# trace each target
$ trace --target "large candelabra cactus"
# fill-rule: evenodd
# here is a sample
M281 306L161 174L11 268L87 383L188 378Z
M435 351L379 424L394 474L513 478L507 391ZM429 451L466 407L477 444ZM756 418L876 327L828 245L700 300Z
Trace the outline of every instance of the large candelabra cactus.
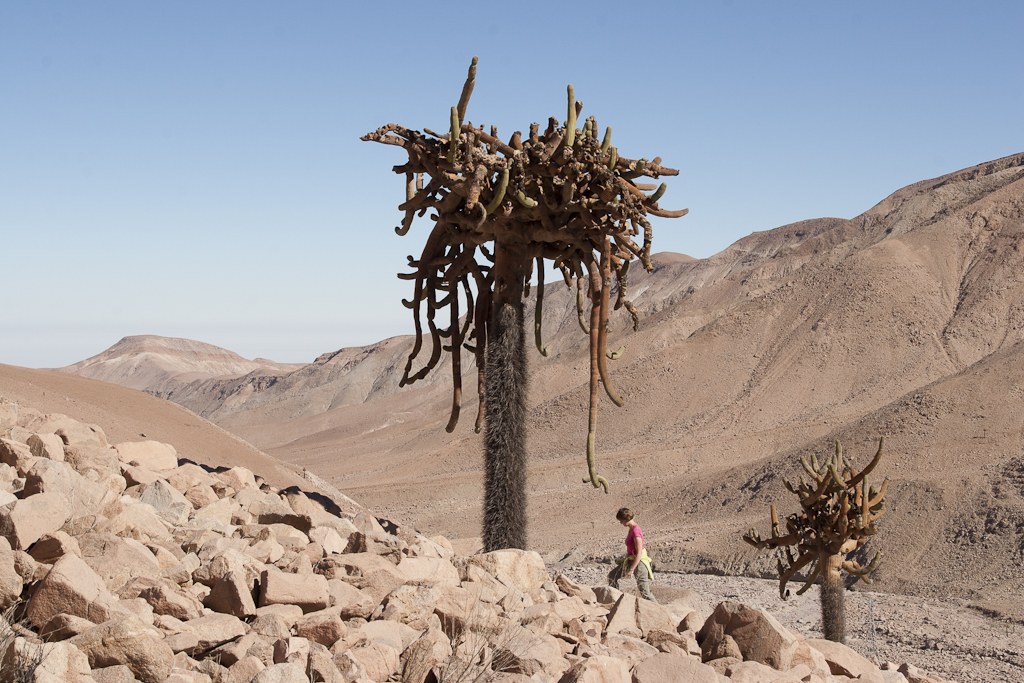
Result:
M434 224L419 258L408 257L412 273L398 275L415 283L413 298L402 302L414 312L416 338L401 381L402 386L424 378L440 361L444 351L451 352L453 393L449 433L458 424L462 394L462 348L477 357L479 406L476 430L486 421L484 533L485 548L525 547L525 400L527 379L522 307L536 267L536 314L533 331L539 353L549 355L541 334L545 258L553 262L568 287L576 287L579 322L590 341L590 408L587 446L588 482L607 491L609 483L597 473L594 456L599 381L616 406L624 403L610 383L606 359L618 357L606 349L609 310L625 307L632 315L635 330L639 316L628 298L628 267L634 257L649 271L652 228L645 216L680 217L688 210L668 211L658 206L667 186L636 182L642 176L678 175L678 171L661 166L661 158L632 160L621 156L611 142L611 127L599 139L597 121L592 115L577 128L582 107L569 84L566 122L551 118L543 133L535 122L525 137L517 130L505 144L492 125L488 132L464 119L475 82L477 58L473 59L458 105L451 107L448 132L416 131L391 123L361 138L404 148L409 161L393 169L406 177L406 201L398 207L406 214L396 233L406 235L415 217L431 211ZM431 343L430 358L415 372L413 366L424 345L422 321L424 312ZM613 307L611 299L613 273L619 286ZM592 300L588 320L584 313L585 291ZM445 322L438 323L438 312L446 309Z
M786 599L789 595L786 585L798 572L811 565L806 581L796 594L803 594L821 576L821 604L824 634L827 639L839 642L845 642L844 587L839 570L871 584L868 574L877 567L882 554L878 551L868 565L862 566L854 560L843 560L843 556L863 545L878 531L875 522L884 512L885 494L889 481L885 479L878 490L869 486L867 476L877 465L882 456L884 443L883 435L874 458L859 474L843 458L841 443L837 440L835 454L819 464L813 454L809 463L805 457L799 460L812 481L805 482L802 476L797 487L784 479L784 486L800 498L801 510L785 519L786 534L781 536L778 516L775 505L771 505L771 538L762 539L752 527L743 539L757 548L784 549L785 565L780 553L778 564L781 598Z

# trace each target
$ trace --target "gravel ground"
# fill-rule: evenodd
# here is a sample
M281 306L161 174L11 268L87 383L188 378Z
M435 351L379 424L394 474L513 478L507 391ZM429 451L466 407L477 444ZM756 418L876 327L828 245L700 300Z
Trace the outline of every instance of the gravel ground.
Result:
M1024 683L1024 625L992 619L959 603L855 590L846 592L847 645L868 658L880 662L908 663L952 681L980 681L996 683ZM804 594L780 600L777 581L742 577L667 573L657 572L653 583L655 595L667 587L690 589L702 595L711 608L724 600L737 601L769 612L784 625L808 638L822 638L817 585ZM609 566L574 566L557 569L576 582L586 585L604 585ZM622 581L619 588L635 592L635 581Z

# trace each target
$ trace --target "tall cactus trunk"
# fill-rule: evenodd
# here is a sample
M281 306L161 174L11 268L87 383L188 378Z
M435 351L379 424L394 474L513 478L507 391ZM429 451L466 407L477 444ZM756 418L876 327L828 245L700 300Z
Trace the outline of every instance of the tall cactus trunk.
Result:
M845 644L845 628L844 585L839 571L842 563L842 556L838 554L833 554L826 557L821 575L820 598L824 636L828 640Z
M484 440L485 476L483 543L486 552L508 548L525 549L527 540L526 452L526 416L528 373L524 326L523 283L528 259L517 249L495 245L495 293L486 351L485 436Z

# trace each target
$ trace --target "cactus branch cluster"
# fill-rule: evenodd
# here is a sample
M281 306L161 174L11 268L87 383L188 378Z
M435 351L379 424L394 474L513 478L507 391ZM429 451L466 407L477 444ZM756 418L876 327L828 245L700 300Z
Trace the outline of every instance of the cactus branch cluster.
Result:
M528 295L532 266L515 282L507 282L495 264L497 253L512 250L543 273L543 259L551 261L569 287L577 287L580 324L591 338L590 426L588 436L588 483L607 489L607 481L596 473L593 464L598 380L618 406L623 402L608 382L606 339L613 273L619 286L614 308L626 307L637 325L637 312L627 296L627 264L636 257L649 272L652 228L646 216L681 217L688 210L670 211L658 206L666 185L638 184L633 179L677 175L679 171L661 166L660 156L650 161L623 158L611 143L611 127L600 140L596 118L588 117L579 131L576 126L582 107L569 84L566 123L552 117L543 133L535 122L525 140L518 130L504 143L493 126L486 132L465 119L475 81L477 60L474 56L458 105L451 108L449 132L416 131L392 123L360 138L404 148L409 161L393 169L406 177L406 201L398 207L406 213L396 233L406 235L415 216L429 215L434 224L419 258L408 257L413 272L398 275L415 283L412 301L402 301L413 310L416 338L400 383L404 386L424 378L441 360L443 350L452 353L454 392L449 432L455 428L461 407L460 356L462 348L476 355L479 387L484 388L485 358L492 306ZM540 328L543 279L538 281L535 339L538 350L547 356ZM424 346L424 317L431 344L429 359L415 372L412 367ZM583 311L584 284L591 300L590 325L585 324ZM486 397L481 389L476 429L480 431ZM437 311L449 308L449 323L438 323ZM466 312L465 324L460 324L460 310Z
M780 597L787 598L786 584L798 572L813 562L805 584L796 594L804 594L825 567L823 560L832 555L844 555L865 544L870 537L878 532L875 522L884 512L885 495L889 480L885 479L878 489L869 486L867 476L877 465L883 453L884 440L882 436L875 456L859 474L843 459L841 443L837 440L835 454L819 464L812 454L810 462L801 457L801 464L810 477L810 482L801 478L797 487L783 479L785 487L800 498L801 510L785 519L786 534L782 536L776 506L771 504L772 537L763 539L753 527L743 538L746 542L758 548L784 549L787 563L779 559ZM867 566L863 567L853 561L844 561L840 567L849 574L870 583L869 573L876 568L882 556L879 551ZM791 551L794 546L798 551L796 555Z

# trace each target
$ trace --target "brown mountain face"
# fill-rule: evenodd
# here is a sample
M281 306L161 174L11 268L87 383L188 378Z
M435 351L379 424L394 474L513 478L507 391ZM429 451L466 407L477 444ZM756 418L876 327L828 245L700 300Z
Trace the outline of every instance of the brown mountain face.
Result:
M203 342L152 335L127 336L102 353L72 365L55 370L147 391L151 393L168 392L177 386L198 380L212 378L226 378L253 373L263 375L285 374L300 368L302 364L281 364L265 359L248 360L230 351Z
M661 253L652 273L630 270L630 296L642 315L638 333L624 311L612 317L610 347L626 346L620 359L611 363L611 380L627 404L621 409L603 400L598 429L598 471L612 483L610 496L584 485L588 365L587 343L577 323L574 293L549 277L544 303L544 336L552 355L532 354L530 447L531 545L555 559L601 557L620 552L622 534L613 514L623 504L635 509L659 564L666 569L763 574L774 573L775 559L744 544L740 536L753 525L766 534L770 501L786 515L798 505L781 481L800 475L799 455L829 453L838 438L856 467L867 463L884 433L888 446L871 482L892 479L880 532L861 552L861 561L880 548L885 554L875 576L881 590L953 596L1024 618L1018 598L1024 590L1024 179L1024 153L905 187L852 221L825 217L752 234L707 260ZM309 467L370 508L411 522L424 531L475 536L479 533L482 468L481 437L473 433L475 366L467 368L463 417L453 435L444 431L450 400L450 366L440 366L420 385L396 388L412 338L398 337L367 347L340 350L286 375L197 380L162 393L285 461Z

